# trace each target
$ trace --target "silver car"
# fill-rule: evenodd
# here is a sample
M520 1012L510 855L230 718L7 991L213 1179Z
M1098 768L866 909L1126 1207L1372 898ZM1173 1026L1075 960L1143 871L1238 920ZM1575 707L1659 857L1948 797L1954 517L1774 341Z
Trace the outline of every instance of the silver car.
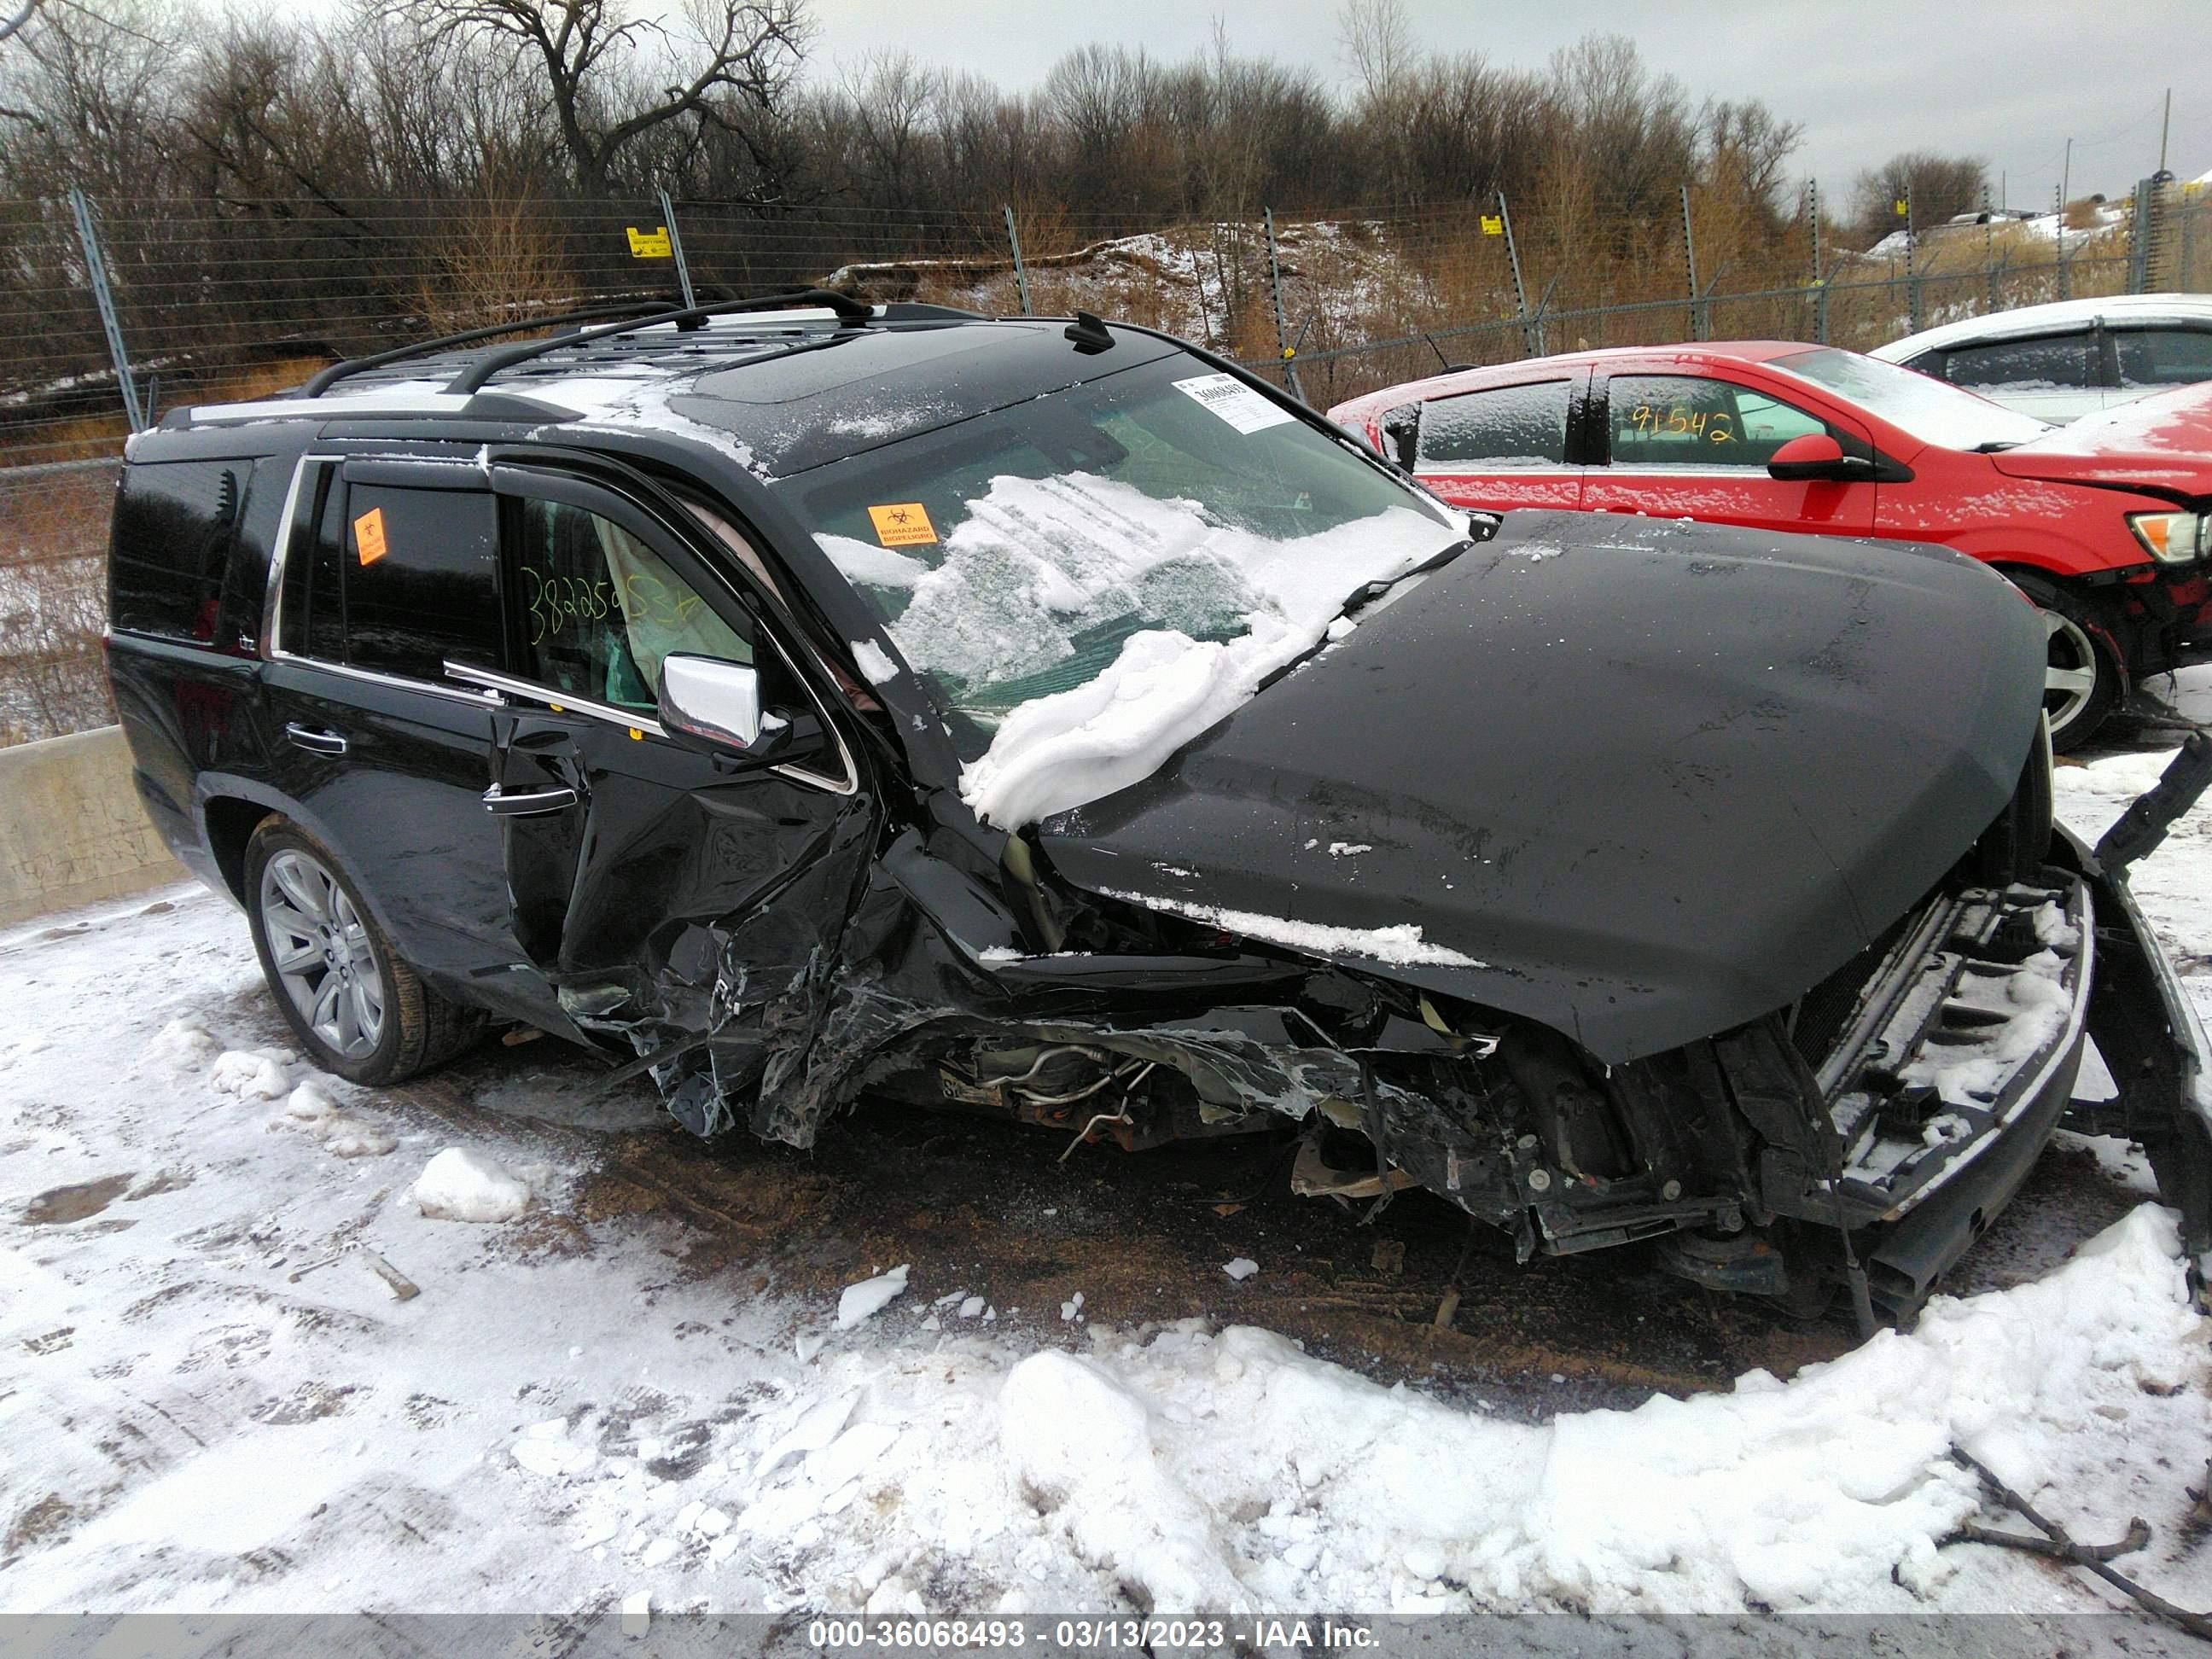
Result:
M2212 297L2170 293L2081 299L2024 307L1938 326L1881 346L1869 355L1946 380L2023 413L2059 424L2177 386L2212 380Z

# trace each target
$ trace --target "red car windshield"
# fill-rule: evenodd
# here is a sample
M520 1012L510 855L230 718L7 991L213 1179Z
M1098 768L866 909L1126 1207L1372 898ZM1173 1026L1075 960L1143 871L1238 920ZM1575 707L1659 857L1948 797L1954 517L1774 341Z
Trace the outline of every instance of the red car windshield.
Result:
M1920 373L1842 349L1820 347L1772 359L1767 366L1795 375L1842 398L1928 444L1962 452L2023 443L2052 431L2051 425Z

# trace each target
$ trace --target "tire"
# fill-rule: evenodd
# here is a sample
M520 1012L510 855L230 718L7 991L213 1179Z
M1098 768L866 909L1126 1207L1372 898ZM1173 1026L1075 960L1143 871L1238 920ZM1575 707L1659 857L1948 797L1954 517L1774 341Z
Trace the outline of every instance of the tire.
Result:
M2034 883L2041 878L2055 833L2055 799L2051 763L2052 749L2045 719L2039 718L2014 795L1976 844L1973 854L1974 878L1986 884L2001 885L2014 882Z
M2088 741L2118 704L2123 680L2122 669L2100 636L2110 637L2088 603L2065 589L2041 582L2021 585L2043 614L2047 645L2045 707L2054 750L2069 753Z
M439 996L394 951L353 884L328 849L291 823L272 817L254 831L246 848L244 898L256 951L277 1006L307 1055L318 1067L356 1083L375 1086L402 1081L448 1060L474 1043L483 1028L483 1016Z

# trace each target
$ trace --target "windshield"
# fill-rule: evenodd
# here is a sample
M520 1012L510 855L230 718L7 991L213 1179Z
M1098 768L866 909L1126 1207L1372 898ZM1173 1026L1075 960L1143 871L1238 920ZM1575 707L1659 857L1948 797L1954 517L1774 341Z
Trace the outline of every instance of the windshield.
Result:
M982 817L1009 826L1091 800L1134 781L1254 693L1263 678L1313 647L1360 589L1401 576L1466 538L1463 521L1236 379L1178 354L813 470L777 484L830 558L875 610L908 664L932 686L964 767L962 793ZM882 653L856 651L865 670Z
M1913 370L1844 350L1822 348L1778 357L1770 365L1834 392L1928 444L1960 450L2026 442L2053 430L2051 425Z

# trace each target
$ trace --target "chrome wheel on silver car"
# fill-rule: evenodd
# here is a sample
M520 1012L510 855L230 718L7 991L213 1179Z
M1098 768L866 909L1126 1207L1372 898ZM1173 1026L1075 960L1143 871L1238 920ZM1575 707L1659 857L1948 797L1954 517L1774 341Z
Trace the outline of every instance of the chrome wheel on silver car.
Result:
M257 901L271 971L301 1023L335 1053L346 1059L362 1059L374 1053L383 1037L388 998L385 974L368 927L337 879L318 860L296 848L276 852L263 866Z

